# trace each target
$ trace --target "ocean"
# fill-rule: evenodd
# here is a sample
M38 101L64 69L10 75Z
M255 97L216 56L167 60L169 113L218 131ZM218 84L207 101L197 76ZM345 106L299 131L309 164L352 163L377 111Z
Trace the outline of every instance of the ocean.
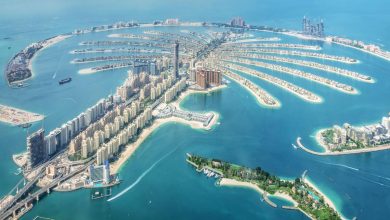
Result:
M259 166L273 174L288 178L299 177L306 169L310 179L333 200L341 213L348 218L369 219L387 219L390 213L390 151L331 157L321 157L308 154L291 146L298 136L302 136L303 143L313 149L317 148L313 135L319 129L346 122L356 125L377 122L390 111L390 105L389 62L356 50L336 45L323 44L323 52L335 55L344 55L358 59L362 63L351 65L339 64L329 61L323 62L367 74L375 78L376 83L368 84L332 74L307 68L300 68L353 86L360 91L360 95L347 95L303 79L264 69L257 69L294 83L323 97L324 102L320 104L311 104L275 86L244 74L240 74L266 89L282 103L281 109L262 108L246 90L233 81L224 89L208 94L195 94L188 97L181 104L183 108L194 111L214 111L220 114L220 124L210 131L195 130L184 125L171 123L162 126L151 135L128 161L119 174L124 181L113 189L114 196L131 185L144 174L143 178L123 195L109 202L105 200L91 200L89 189L66 193L54 192L42 199L21 219L33 219L36 215L56 219L282 219L308 219L302 213L271 207L261 201L258 193L248 189L215 186L215 181L197 173L185 160L187 152L252 167ZM10 58L30 43L79 28L130 20L149 22L155 20L177 17L182 20L227 22L233 16L241 16L250 24L274 26L292 29L301 29L301 20L304 15L314 19L324 19L327 34L347 37L381 45L390 50L390 15L386 10L390 5L387 1L378 0L368 3L364 1L313 1L307 0L296 2L281 0L227 2L220 0L188 2L175 0L161 1L101 1L43 1L33 2L22 0L13 1L5 0L0 9L0 69L4 69ZM77 74L78 70L92 64L75 65L68 63L73 59L85 55L72 55L67 52L81 47L76 44L84 40L104 39L109 32L73 37L41 52L33 62L34 74L29 87L21 89L12 89L7 86L4 78L0 82L0 103L46 115L44 122L33 124L29 133L43 126L47 132L71 119L102 98L115 91L128 75L124 69L88 75ZM5 195L22 178L14 174L17 168L11 155L25 150L27 130L0 123L0 196ZM290 37L266 33L255 33L259 36L278 36L285 42L311 44L309 42ZM72 82L63 86L58 86L58 80L71 76ZM188 28L168 28L160 30L175 31ZM135 29L118 32L141 32Z

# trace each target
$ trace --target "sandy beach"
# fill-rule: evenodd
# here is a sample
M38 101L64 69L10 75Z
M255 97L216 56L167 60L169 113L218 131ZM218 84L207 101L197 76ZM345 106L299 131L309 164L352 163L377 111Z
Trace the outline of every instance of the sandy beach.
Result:
M201 122L187 121L185 120L180 118L172 117L162 119L158 119L154 120L152 125L142 130L136 141L126 146L126 151L122 152L118 160L111 164L110 165L110 169L112 173L117 173L121 170L120 169L138 148L157 128L166 123L170 123L174 122L183 124L188 125L195 129L202 129L209 130L216 122L218 119L218 113L217 116L213 116L216 120L210 122L209 126L205 127L204 128Z
M215 112L212 112L214 115L213 119L210 122L205 128L203 125L203 123L195 121L188 121L180 118L174 117L155 119L152 123L152 125L142 130L136 141L127 145L125 151L121 153L120 157L116 161L110 165L110 169L112 173L119 173L120 169L125 163L132 155L137 149L157 128L166 123L179 123L190 126L192 128L196 129L209 130L217 123L219 118L219 114ZM200 91L188 90L182 93L176 101L172 103L174 106L179 107L181 101L187 96L194 93L200 93L198 92L206 93L227 87L226 86L222 86L220 87L215 87L214 89L207 91Z
M338 210L336 206L322 191L312 182L308 178L304 178L304 180L303 181L319 193L323 198L325 203L334 210L340 215L341 219L347 219L347 218L343 216L339 210Z
M262 195L266 192L260 188L256 185L252 183L240 181L234 179L222 178L219 183L221 187L222 186L242 187L244 187L249 188L254 190ZM289 195L285 193L281 192L276 192L276 193L271 195L269 194L268 193L268 197L274 197L283 199L288 201L294 204L295 207L299 206L298 205L298 203Z
M286 193L278 191L274 194L270 196L273 196L278 197L290 202L293 203L293 207L297 207L298 205L298 204L291 196Z

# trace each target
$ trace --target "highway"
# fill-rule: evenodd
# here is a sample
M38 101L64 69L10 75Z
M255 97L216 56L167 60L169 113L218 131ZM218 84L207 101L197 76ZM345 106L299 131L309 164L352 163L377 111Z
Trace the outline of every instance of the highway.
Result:
M13 212L21 208L27 204L33 202L34 199L45 193L52 188L56 187L59 183L63 182L75 175L81 172L87 168L93 163L95 162L95 159L90 160L87 164L76 170L71 172L68 174L64 176L62 176L58 178L52 182L47 186L40 189L32 194L27 196L26 198L21 201L17 203L11 208L4 213L0 215L1 220L5 219L13 214Z

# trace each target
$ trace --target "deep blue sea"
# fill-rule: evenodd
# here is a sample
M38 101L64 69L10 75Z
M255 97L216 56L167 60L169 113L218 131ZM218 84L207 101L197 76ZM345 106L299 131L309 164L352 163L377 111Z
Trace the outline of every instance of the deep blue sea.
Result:
M309 178L334 201L338 208L346 218L371 219L390 219L390 151L332 157L317 157L291 147L297 136L301 136L305 144L313 148L317 147L313 136L318 129L346 122L359 125L378 121L390 111L390 62L369 55L353 49L335 45L321 44L324 53L349 56L361 60L360 64L344 65L326 61L320 61L366 74L375 78L376 84L368 84L321 71L307 68L299 68L307 71L352 85L360 91L359 95L344 94L306 80L259 68L259 70L292 82L323 97L324 102L320 104L310 104L275 86L245 74L241 74L267 90L282 102L282 108L274 110L262 108L246 90L232 81L226 89L207 94L191 95L182 102L183 108L195 111L216 111L221 115L220 124L208 132L192 129L184 125L171 123L162 126L151 135L128 161L119 174L124 181L112 190L115 195L129 186L159 159L164 158L146 174L140 182L122 196L110 202L105 200L91 201L89 190L81 190L69 193L52 193L40 201L23 219L32 219L37 216L61 219L308 219L302 213L271 207L261 201L257 193L248 189L221 187L216 187L214 181L198 174L185 161L185 154L189 152L208 157L216 158L251 167L259 166L278 176L295 178L307 169ZM329 1L311 0L290 1L286 0L252 0L234 1L218 0L186 1L174 0L158 1L152 0L118 1L77 1L41 0L37 1L15 0L2 0L0 5L0 70L4 69L10 58L30 43L78 28L131 20L149 22L158 19L177 17L182 20L227 22L231 17L240 15L250 24L274 26L292 29L300 29L302 16L324 20L327 34L343 36L377 44L390 50L390 2L383 0L364 1L360 0ZM29 130L35 130L42 126L49 131L76 116L101 98L115 91L127 76L125 69L80 76L77 72L80 68L90 67L90 64L74 65L69 63L73 58L85 56L68 54L70 50L81 48L78 43L84 40L106 39L107 32L73 37L43 51L36 58L33 64L34 74L29 87L17 90L9 88L3 77L0 83L0 103L46 115L44 122L35 124ZM17 168L12 159L12 154L25 151L26 131L0 122L0 196L5 195L22 177L14 175ZM266 33L253 33L259 36L278 36L285 42L309 44L313 43L289 37ZM72 83L59 87L57 81L68 76L73 78ZM116 31L123 33L142 33L142 29ZM159 30L177 32L186 28L162 28ZM197 28L204 32L209 30Z

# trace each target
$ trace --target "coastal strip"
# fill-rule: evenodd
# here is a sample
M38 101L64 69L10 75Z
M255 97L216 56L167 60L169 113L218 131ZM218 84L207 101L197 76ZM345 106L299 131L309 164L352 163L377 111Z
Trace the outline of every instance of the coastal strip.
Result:
M225 62L238 63L250 65L280 72L299 77L307 80L312 81L342 92L345 93L353 95L359 94L359 92L354 88L353 87L336 81L323 77L306 72L299 70L286 67L269 63L268 63L246 59L232 58L234 59L224 59Z
M18 126L21 125L27 124L39 121L45 118L44 117L43 115L42 115L30 112L20 109L8 106L2 105L0 103L0 121L3 122Z
M318 37L311 36L305 35L296 31L288 31L286 32L279 32L279 33L290 36L295 37L300 39L316 41L324 41L322 42L337 44L342 46L351 48L370 54L388 61L390 61L390 52L382 49L378 46L370 44L367 44L361 41L348 39L335 36L323 37L322 38Z
M97 62L116 61L132 60L137 59L152 59L161 58L161 56L159 55L132 55L130 56L103 56L97 57L79 58L75 59L70 62L71 64L75 64L90 63Z
M153 53L170 54L171 52L166 50L154 49L147 49L137 48L133 47L135 48L93 48L81 49L73 50L68 53L73 54L78 54L97 53Z
M289 44L275 43L271 43L253 44L234 44L232 45L224 43L223 46L233 46L237 48L287 48L292 49L311 50L321 50L321 47L317 46L306 45L302 44Z
M225 66L230 69L233 70L243 72L241 73L252 75L263 80L273 84L293 94L306 101L313 103L320 103L323 101L321 97L305 89L281 79L249 68L230 63L226 63Z
M225 45L228 44L247 43L258 42L265 42L280 41L281 39L277 37L263 38L265 37L259 37L255 38L252 38L236 40L230 41L225 44Z
M246 48L238 49L240 48L235 48L229 49L227 48L223 50L229 52L251 53L273 54L282 55L295 56L304 57L317 58L315 59L328 60L342 63L351 64L355 64L360 63L360 61L349 57L331 55L329 54L310 52L306 51L288 50L277 49L255 48Z
M165 44L149 42L145 42L129 41L84 41L79 43L80 46L126 46L149 47L167 48L171 48L169 44Z
M349 70L343 69L336 67L309 61L293 59L284 57L270 56L257 54L247 53L232 53L231 56L246 58L256 59L267 60L271 61L287 63L311 68L336 74L356 80L368 83L374 83L374 80L369 76L365 75L355 72Z
M83 75L96 73L99 72L105 71L118 69L125 68L132 66L133 65L130 61L130 63L126 63L108 64L106 65L89 68L85 68L78 71L78 73Z
M280 102L270 94L266 91L257 85L246 79L237 74L234 73L228 69L223 67L220 67L225 69L226 70L222 73L226 76L235 81L240 85L249 91L256 99L258 103L262 106L273 108L280 108L281 106Z
M252 168L242 166L230 163L217 159L211 159L189 154L187 152L187 162L191 162L190 164L196 168L196 171L204 173L208 178L213 177L217 179L217 184L224 186L243 187L251 189L261 194L264 201L272 207L276 208L277 206L274 202L269 199L269 196L279 198L293 203L293 206L283 206L282 208L293 210L298 210L302 212L311 219L346 219L336 208L333 202L311 182L303 174L301 178L296 178L293 180L282 179L267 172L260 167Z
M194 121L190 121L182 119L177 117L161 118L155 119L150 127L144 128L141 132L136 141L127 145L125 149L118 158L115 162L110 164L110 171L113 173L119 173L121 168L126 162L133 154L152 133L161 126L168 123L178 123L190 126L195 129L210 130L217 123L219 118L219 114L212 112L214 115L213 119L209 123L205 128L202 123ZM180 106L180 102L190 95L199 92L192 90L187 90L186 92L181 94L177 100L172 103L171 105Z

